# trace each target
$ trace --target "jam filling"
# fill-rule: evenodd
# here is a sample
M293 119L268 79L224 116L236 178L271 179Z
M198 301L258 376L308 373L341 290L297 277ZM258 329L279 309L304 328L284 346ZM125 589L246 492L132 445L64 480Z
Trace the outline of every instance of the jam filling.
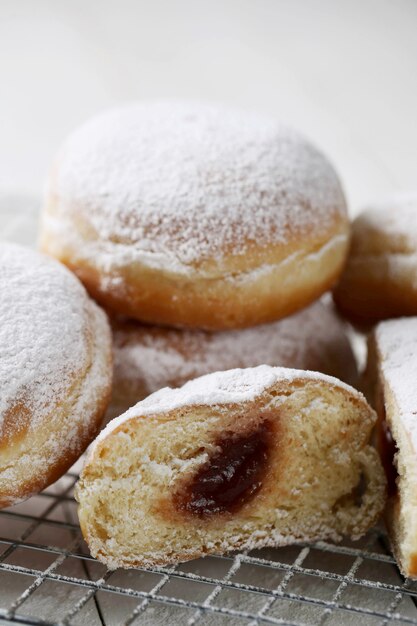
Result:
M188 514L199 517L208 517L228 513L234 513L254 497L261 487L268 465L268 459L271 446L271 425L268 420L264 420L254 430L243 433L226 432L214 442L217 449L188 482L182 485L180 490L174 497L174 504L177 509Z
M396 444L386 420L385 401L381 389L378 389L375 395L375 406L378 417L378 421L376 429L376 433L375 442L387 480L387 493L388 497L398 496L398 489L397 482L398 474L395 463L395 455L398 450Z
M381 460L387 479L387 485L388 497L394 496L398 493L397 480L398 475L394 461L394 456L397 451L396 445L385 419L382 419L378 431L378 450L380 454Z

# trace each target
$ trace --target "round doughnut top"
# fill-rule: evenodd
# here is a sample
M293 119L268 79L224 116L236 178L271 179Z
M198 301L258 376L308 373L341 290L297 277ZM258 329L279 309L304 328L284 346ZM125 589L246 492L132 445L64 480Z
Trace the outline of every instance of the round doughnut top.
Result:
M177 102L161 102L133 105L101 114L85 124L71 135L61 151L50 181L50 194L54 198L57 226L71 236L71 221L76 219L88 241L100 242L103 257L111 251L108 263L125 263L137 259L149 265L178 271L230 255L242 255L254 248L258 250L273 245L285 247L291 240L318 236L322 239L346 213L344 196L336 174L326 158L299 134L269 118L211 105Z
M416 252L417 242L417 192L397 195L385 202L371 206L358 216L354 222L354 235L353 242L354 250L360 251L365 248L368 252L371 246L375 247L375 252L379 251L382 242L387 252L395 253Z
M28 416L30 425L35 428L37 419L52 409L56 403L64 399L77 373L88 365L88 352L85 347L88 330L87 307L89 300L83 287L71 272L59 263L27 248L12 244L2 243L0 249L0 435L7 435L8 428L19 432L19 419L25 429Z

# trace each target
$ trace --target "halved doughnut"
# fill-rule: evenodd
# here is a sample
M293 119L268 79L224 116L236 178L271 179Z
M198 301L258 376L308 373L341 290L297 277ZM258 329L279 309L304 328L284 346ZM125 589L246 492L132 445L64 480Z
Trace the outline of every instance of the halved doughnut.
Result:
M387 477L389 495L385 512L385 518L394 552L401 570L405 576L417 578L417 395L415 389L417 377L417 317L383 322L378 325L369 339L368 361L366 375L366 383L378 414L377 442Z
M321 374L264 366L244 370L240 369L214 373L189 382L180 389L164 389L154 394L111 422L97 439L91 451L76 490L81 528L92 554L111 568L160 565L231 550L283 545L299 541L330 538L337 541L344 536L359 537L375 522L383 507L385 499L385 478L377 453L368 443L376 415L360 393L335 379Z

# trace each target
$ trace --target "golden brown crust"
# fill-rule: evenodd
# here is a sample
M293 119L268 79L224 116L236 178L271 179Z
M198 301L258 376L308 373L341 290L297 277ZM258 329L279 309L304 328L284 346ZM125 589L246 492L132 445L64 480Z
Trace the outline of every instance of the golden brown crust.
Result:
M413 287L412 276L407 279L406 274L399 282L397 278L391 277L388 269L389 259L381 255L378 259L366 257L359 259L350 258L341 280L334 293L334 299L337 306L342 313L355 324L361 325L401 316L411 316L417 314L417 290ZM385 266L387 267L386 273L381 273L381 269ZM415 276L415 269L412 275Z
M106 393L100 402L95 413L88 417L88 428L84 433L79 435L76 447L69 449L63 448L62 453L57 461L50 465L46 459L42 475L32 475L24 478L17 484L15 483L12 489L2 486L0 493L0 508L7 507L29 498L38 493L61 478L72 466L100 432L101 425L107 408L110 394Z
M340 311L356 324L365 324L396 317L417 315L417 249L412 243L412 232L409 239L405 233L406 225L401 224L401 207L393 205L392 212L399 224L391 224L385 210L366 211L353 222L351 244L348 260L341 278L334 291L334 300Z
M75 378L71 387L67 389L65 400L56 404L50 414L34 415L24 401L14 405L14 412L25 417L18 430L7 428L1 440L2 448L0 459L0 508L12 505L37 493L60 478L75 462L97 435L110 400L112 376L112 358L110 328L104 313L91 300L86 308L87 323L91 331L88 335L85 348L89 356L90 363L87 369L82 368ZM32 423L36 417L36 428Z
M14 486L11 491L3 488L0 491L0 508L6 507L20 501L28 498L41 491L56 481L68 471L90 444L98 434L107 408L110 397L111 385L109 385L98 402L95 412L90 416L88 416L88 425L87 429L80 433L78 438L76 447L69 450L64 447L59 460L52 465L45 464L46 470L41 476L33 474Z
M417 554L415 553L414 553L410 555L408 571L408 575L411 577L416 577L417 575Z
M187 274L177 274L151 268L139 263L130 263L112 275L104 276L91 259L83 258L79 249L73 248L70 243L44 231L41 242L43 251L57 258L77 274L92 296L106 308L113 312L154 324L214 330L249 327L283 318L308 305L334 286L342 270L347 255L349 226L345 218L341 216L333 222L333 231L326 233L321 239L301 240L294 239L284 251L280 246L275 257L272 245L264 265L259 258L266 255L263 250L255 250L243 259L231 257L229 265L234 269L225 273L191 271Z

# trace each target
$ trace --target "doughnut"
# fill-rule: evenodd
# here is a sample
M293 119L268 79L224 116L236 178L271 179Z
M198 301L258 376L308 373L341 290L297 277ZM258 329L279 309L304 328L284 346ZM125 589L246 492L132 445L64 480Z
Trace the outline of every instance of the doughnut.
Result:
M356 386L358 377L356 362L343 323L329 306L319 301L304 310L280 321L247 329L212 332L148 326L136 322L121 320L113 320L114 371L112 400L108 412L108 417L116 417L147 396L164 387L179 387L189 380L212 372L240 367L251 367L263 364L318 371L334 376Z
M385 477L376 450L368 444L376 416L361 393L334 378L322 374L262 365L255 368L232 370L210 374L188 382L181 388L159 390L112 421L101 433L94 443L76 488L80 525L92 555L112 569L164 565L212 554L328 538L337 541L344 536L359 537L374 523L383 508L385 499Z
M346 267L339 283L334 291L334 299L341 312L354 322L366 324L390 318L417 315L417 194L394 198L392 201L367 209L353 221L351 248Z
M9 506L42 490L66 472L97 434L109 400L112 376L111 339L110 328L105 313L89 298L83 286L68 269L56 261L24 247L12 244L2 243L0 249L0 507Z
M133 105L100 114L74 132L62 147L50 174L39 241L43 251L65 263L76 273L93 297L106 308L118 314L151 324L217 330L248 327L281 319L309 304L335 284L347 255L349 226L344 195L335 171L323 155L300 135L268 118L212 105L181 102L159 102Z
M381 322L372 333L369 342L368 361L366 375L366 381L378 414L377 439L378 446L388 482L388 499L385 514L385 519L394 553L403 574L408 577L417 577L417 396L415 392L415 382L417 378L417 317L412 317Z

